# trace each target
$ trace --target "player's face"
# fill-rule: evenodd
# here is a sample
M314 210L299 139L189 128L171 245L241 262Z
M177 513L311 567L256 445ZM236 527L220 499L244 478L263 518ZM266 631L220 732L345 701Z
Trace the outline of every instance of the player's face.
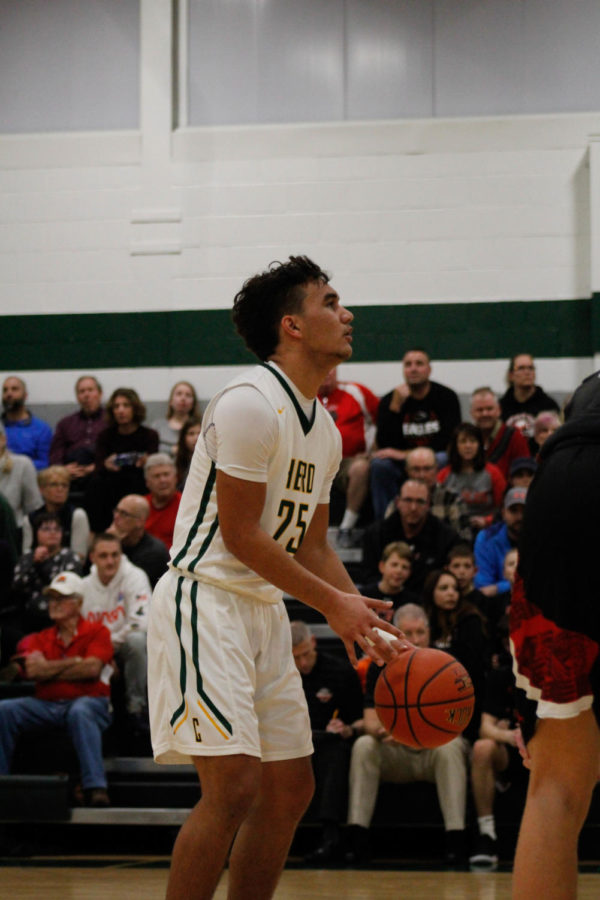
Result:
M189 385L185 383L178 383L173 389L170 399L170 404L176 412L188 413L193 409L194 403L194 395Z
M406 462L406 469L408 477L422 480L426 483L428 487L433 487L436 481L436 476L437 468L434 455L426 449L412 451Z
M407 640L411 643L420 648L425 648L429 646L430 636L429 626L420 618L407 616L396 620L397 627L402 630Z
M108 541L100 540L90 555L91 562L97 566L98 576L103 584L108 583L114 576L118 570L121 558L121 550L119 544L113 541Z
M473 560L469 557L456 557L449 562L447 568L456 578L461 590L469 586L474 578L475 572L475 566Z
M433 599L435 606L443 610L453 610L457 605L459 598L459 593L457 584L455 578L449 574L447 575L441 575L434 589L433 595Z
M410 575L411 571L411 565L409 560L400 556L396 553L392 553L386 560L381 562L379 566L382 577L388 590L394 591L400 589Z
M316 644L314 637L304 641L292 648L293 655L296 666L298 670L301 674L308 675L313 669L317 659Z
M463 433L458 435L457 440L457 448L460 458L467 463L472 462L476 457L479 447L478 441L475 438L468 434Z
M99 409L101 402L102 394L93 378L82 378L79 382L76 389L76 396L82 410L88 415L95 413Z
M403 371L406 384L410 387L418 387L426 384L429 379L431 372L431 367L426 354L418 351L410 351L405 356L403 360Z
M351 323L354 317L352 313L341 304L338 294L330 285L320 281L309 283L306 287L306 294L303 301L301 313L290 319L296 319L303 339L305 349L308 354L319 361L319 365L329 364L330 368L338 363L350 358L352 354L352 330Z
M535 383L535 365L532 357L526 354L523 354L516 357L513 364L513 368L510 374L510 380L514 386L525 387L532 387Z
M145 475L147 485L152 495L159 500L163 501L171 497L174 493L176 489L176 471L173 466L163 465L158 465L152 467Z
M500 414L500 408L493 394L483 393L475 396L472 401L471 408L471 416L475 425L484 431L490 431L495 426Z

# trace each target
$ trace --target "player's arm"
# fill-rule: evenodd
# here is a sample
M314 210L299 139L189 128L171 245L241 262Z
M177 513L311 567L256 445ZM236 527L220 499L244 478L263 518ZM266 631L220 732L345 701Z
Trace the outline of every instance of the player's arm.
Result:
M389 608L387 603L362 597L357 593L349 579L343 576L325 549L308 554L317 570L328 576L333 576L335 583L330 583L294 558L262 528L260 521L266 497L266 483L233 477L217 468L216 482L219 523L225 545L234 556L268 582L321 612L327 619L332 628L342 638L352 664L356 664L355 643L379 665L397 656L397 652L374 630L377 626L401 638L401 632L378 617L376 611Z

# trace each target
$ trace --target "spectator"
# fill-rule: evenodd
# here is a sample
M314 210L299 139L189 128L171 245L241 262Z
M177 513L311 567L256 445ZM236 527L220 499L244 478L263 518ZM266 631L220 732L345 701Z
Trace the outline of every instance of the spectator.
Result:
M348 823L352 828L352 849L347 860L352 863L365 863L370 857L368 834L375 806L380 782L407 783L421 781L435 783L446 832L446 861L451 864L459 862L464 854L467 779L466 746L463 737L457 737L441 747L430 750L415 750L396 742L381 725L374 708L373 692L380 669L371 664L367 674L367 688L364 701L363 722L364 735L357 739L352 749L350 770ZM398 609L393 620L407 639L418 647L428 647L430 633L426 614L421 607L408 603Z
M430 573L426 580L422 595L423 605L429 620L432 646L449 653L461 662L471 677L475 694L475 710L471 721L465 730L465 736L473 739L478 733L480 709L482 703L489 652L485 618L477 607L462 596L457 580L451 572L439 568Z
M509 654L505 654L504 662L500 667L491 669L488 674L479 737L474 743L471 764L471 784L477 817L478 835L475 847L469 861L473 868L495 869L498 861L497 838L493 808L497 782L502 784L504 790L512 775L524 771L517 746L518 727L515 710L515 684Z
M454 391L430 380L431 366L428 354L422 349L414 349L406 352L403 359L403 367L405 382L383 397L380 402L377 420L376 446L371 463L371 492L375 518L383 518L388 504L396 494L404 476L404 461L409 450L421 446L429 446L435 451L438 463L445 463L447 445L453 430L459 423L461 418L458 397Z
M12 507L0 492L0 613L7 604L15 566L19 553L19 541L15 518Z
M145 572L133 565L123 556L120 541L114 534L100 533L94 537L90 554L92 565L91 573L83 579L83 593L84 599L82 614L89 622L105 624L110 632L117 664L124 677L126 705L134 729L147 730L146 651L146 637L148 606L151 594L151 588Z
M503 574L505 556L510 549L516 546L522 527L524 508L527 492L525 488L518 487L509 489L505 497L502 515L504 520L494 524L477 535L474 549L478 569L475 579L475 586L489 597L510 590L510 584Z
M20 642L17 652L24 677L35 682L35 696L0 700L0 775L9 774L16 741L20 735L32 731L45 731L57 728L63 729L69 734L79 759L82 786L86 805L94 807L110 806L102 755L102 733L111 722L108 681L113 653L109 631L100 624L86 622L81 616L82 580L72 571L58 573L46 589L51 627L27 636Z
M182 494L177 489L177 479L175 465L171 458L165 453L156 453L149 456L146 461L144 471L147 486L150 492L145 498L150 506L150 513L146 521L145 527L148 532L163 542L167 549L171 548L176 518Z
M346 506L338 534L338 547L352 547L356 541L351 531L356 525L368 494L369 472L369 454L373 447L378 404L378 398L367 388L361 384L350 382L338 382L337 377L337 368L333 368L319 389L318 397L334 420L342 438L342 462L334 486L346 496Z
M145 489L143 467L148 454L156 452L158 447L158 433L142 424L147 412L136 391L130 388L118 388L112 394L108 402L106 412L108 425L98 436L96 450L96 471L86 498L91 527L94 532L99 532L111 522L112 510L121 497L131 493L143 493Z
M115 534L121 541L123 551L131 563L144 571L148 577L152 589L166 569L169 561L169 554L163 542L147 532L145 528L145 524L150 512L149 502L142 495L128 495L119 501L113 512L113 521L107 533Z
M535 417L533 428L533 439L534 447L532 451L537 455L546 439L559 428L561 424L559 416L555 413L551 412L541 412Z
M50 464L65 466L69 472L71 482L70 487L72 492L80 494L86 490L95 468L96 442L99 434L105 427L104 412L102 405L102 388L95 376L83 375L77 379L75 386L75 395L80 407L77 411L62 418L57 424L50 448Z
M437 479L450 492L458 495L469 513L469 522L471 529L471 541L478 531L492 523L501 506L507 482L500 470L494 464L485 462L485 453L482 434L478 428L470 423L462 423L454 432L448 448L449 464L438 472Z
M537 461L531 457L515 458L510 464L508 482L508 487L521 487L528 488L532 481L537 470Z
M69 571L80 575L82 570L82 563L78 555L70 549L62 546L62 527L60 518L56 513L43 512L37 517L34 530L35 536L35 549L30 550L21 556L14 569L13 590L17 604L19 625L22 633L40 630L49 626L48 605L44 589L61 572Z
M511 460L520 457L530 456L529 446L527 440L518 429L503 423L500 417L500 407L493 391L488 387L483 387L475 390L471 397L471 416L475 424L482 432L487 462L495 464L507 479Z
M510 359L507 375L508 389L499 401L502 420L510 426L518 428L526 438L530 439L534 437L534 420L539 413L547 411L559 412L559 407L555 400L544 392L541 387L535 384L535 366L534 361L530 354L517 354Z
M457 533L445 523L431 514L429 490L424 482L408 479L402 486L396 502L396 510L387 518L373 523L365 532L363 539L363 563L366 576L365 581L377 577L379 563L385 546L394 541L402 541L407 543L411 549L413 560L411 574L405 585L408 589L420 593L427 574L431 569L443 567L450 549L459 539Z
M177 474L177 490L183 491L197 440L201 433L201 418L198 416L191 416L183 425L179 434L175 458L175 462Z
M393 605L390 609L379 614L381 618L391 621L394 613L400 606L409 603L418 603L419 598L417 594L406 589L405 584L411 573L412 567L412 552L407 542L397 541L389 544L384 547L379 565L380 579L360 587L361 593L365 596L381 600L391 601Z
M68 467L53 465L39 472L37 481L44 502L23 521L23 550L27 551L36 547L34 536L36 519L43 512L53 513L59 517L62 528L62 545L69 548L79 555L82 561L86 562L89 545L90 531L87 515L83 508L74 506L68 499L70 480Z
M28 457L20 454L13 454L7 450L5 429L0 421L0 492L9 503L13 511L18 529L22 527L24 516L42 503L41 495L37 484L35 467Z
M471 531L470 518L467 508L458 495L447 490L445 486L437 482L437 473L438 469L434 451L430 448L420 447L410 451L406 456L405 465L407 478L425 481L429 489L431 501L431 513L448 524L464 539L470 540Z
M348 777L351 747L362 716L362 692L358 676L346 657L334 656L319 649L315 637L303 621L293 621L291 625L293 657L301 677L310 717L314 750L312 761L316 785L314 802L316 815L323 828L318 845L306 858L307 862L323 864L339 857L341 850L340 825L346 818Z
M153 421L151 427L159 434L159 451L166 453L172 458L176 455L179 436L184 425L191 417L200 418L198 401L194 387L188 381L180 381L173 386L169 398L166 416Z
M16 376L8 376L3 383L2 401L3 409L2 419L6 432L6 438L8 447L13 453L28 456L32 461L36 469L40 470L47 467L49 462L49 450L52 437L52 429L46 422L32 415L25 405L27 397L27 389L24 381Z

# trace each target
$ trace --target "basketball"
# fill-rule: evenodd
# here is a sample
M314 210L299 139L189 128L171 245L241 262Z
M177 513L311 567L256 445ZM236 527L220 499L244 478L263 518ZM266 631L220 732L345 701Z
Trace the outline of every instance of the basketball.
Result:
M376 712L383 726L398 742L413 748L430 749L443 745L462 733L472 717L475 699L471 678L460 662L446 652L430 648L413 648L405 651L383 669L376 683L374 695Z

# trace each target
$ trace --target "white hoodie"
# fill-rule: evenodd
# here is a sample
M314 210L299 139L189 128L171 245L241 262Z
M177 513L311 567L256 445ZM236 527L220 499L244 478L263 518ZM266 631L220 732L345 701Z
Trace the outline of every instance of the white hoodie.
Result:
M118 569L114 577L107 585L103 585L97 574L97 567L93 565L90 574L83 579L83 590L84 598L82 608L83 617L92 622L100 622L108 628L115 648L124 642L128 633L134 629L146 632L149 602L151 597L151 588L146 572L135 566L123 555Z

